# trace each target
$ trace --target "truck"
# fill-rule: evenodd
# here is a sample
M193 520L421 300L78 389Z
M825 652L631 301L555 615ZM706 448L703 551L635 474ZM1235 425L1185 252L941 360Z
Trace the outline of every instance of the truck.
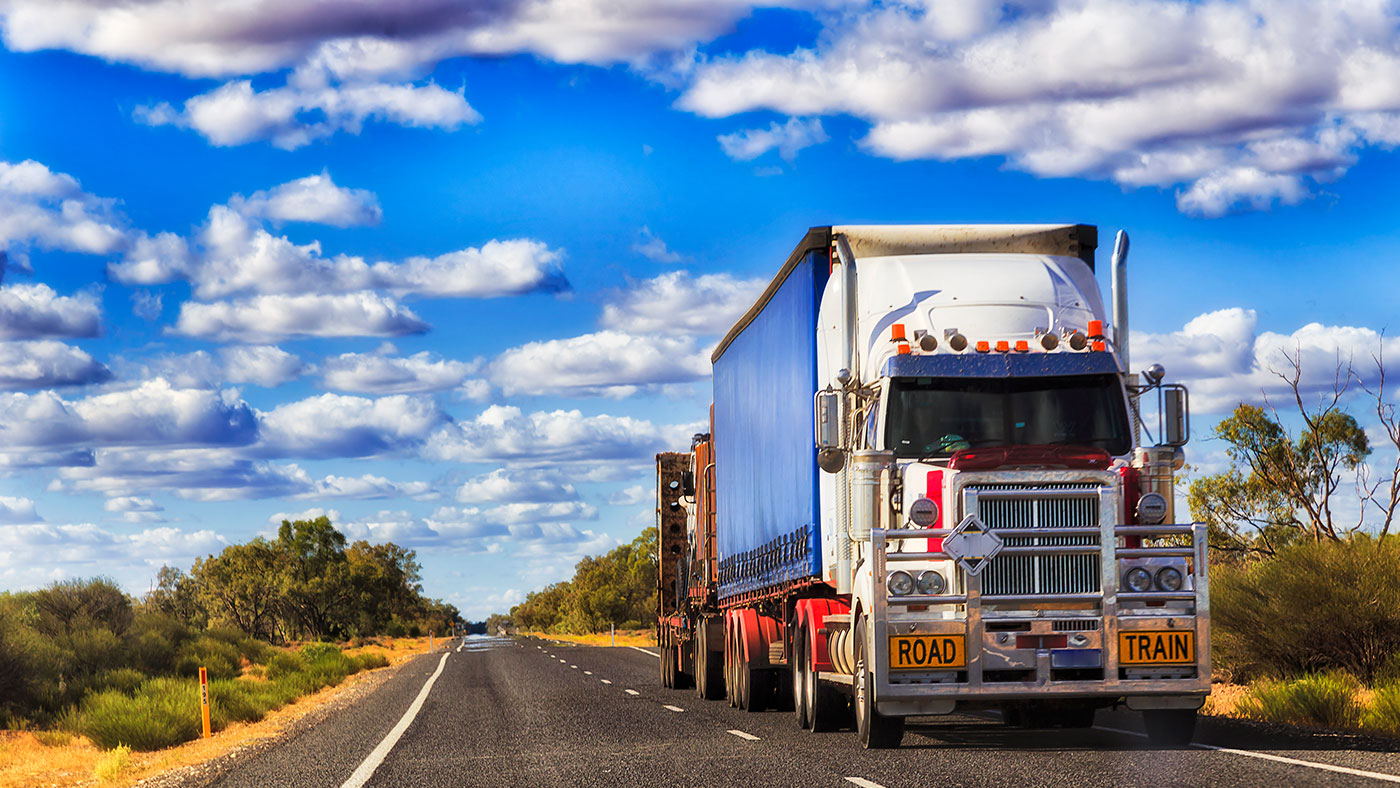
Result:
M863 748L899 747L907 718L997 711L1008 726L1090 727L1098 709L1120 707L1141 712L1149 739L1164 746L1188 744L1211 682L1206 526L1176 522L1173 487L1189 434L1189 394L1156 363L1134 373L1129 360L1126 233L1118 232L1111 261L1112 315L1107 315L1095 276L1096 226L1063 225L859 225L810 228L752 307L733 326L714 349L709 433L696 434L687 451L657 454L658 614L661 683L745 710L790 709L798 726L816 731L854 727Z

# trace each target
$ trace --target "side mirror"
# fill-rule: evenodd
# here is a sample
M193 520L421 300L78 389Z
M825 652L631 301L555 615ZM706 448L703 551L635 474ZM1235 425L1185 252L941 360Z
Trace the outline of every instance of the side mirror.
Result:
M1161 415L1163 420L1162 431L1163 445L1179 447L1185 445L1189 439L1189 402L1187 390L1182 386L1163 386L1162 391L1162 404Z
M824 472L835 473L841 469L845 462L845 454L841 445L841 414L843 398L842 392L829 388L814 395L815 443L818 452L817 459L818 465Z

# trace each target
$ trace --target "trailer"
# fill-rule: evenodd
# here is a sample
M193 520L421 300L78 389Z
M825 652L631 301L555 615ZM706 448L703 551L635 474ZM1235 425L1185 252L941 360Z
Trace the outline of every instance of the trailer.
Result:
M1088 727L1098 708L1122 706L1143 712L1149 736L1159 743L1188 743L1209 686L1209 600L1204 524L1175 522L1172 483L1189 433L1188 394L1157 365L1131 372L1127 332L1126 235L1119 233L1112 260L1113 314L1109 320L1094 275L1097 229L1090 225L822 226L808 231L751 308L714 349L710 432L694 436L689 451L657 455L661 683L748 710L791 709L798 726L818 731L854 725L865 748L899 746L905 719L992 707L1011 725Z

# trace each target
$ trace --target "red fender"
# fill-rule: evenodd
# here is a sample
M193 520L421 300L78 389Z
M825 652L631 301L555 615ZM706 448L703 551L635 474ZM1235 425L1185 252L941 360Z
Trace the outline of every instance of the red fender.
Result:
M838 600L822 599L805 599L799 601L797 605L798 626L804 628L811 650L810 663L815 671L833 671L834 667L830 659L826 635L820 632L826 615L840 615L849 613L850 609L848 605Z

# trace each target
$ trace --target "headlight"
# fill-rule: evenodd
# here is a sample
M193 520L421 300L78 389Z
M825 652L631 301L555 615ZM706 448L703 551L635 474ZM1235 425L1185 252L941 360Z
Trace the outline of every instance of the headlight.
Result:
M1132 592L1149 592L1152 588L1152 575L1147 569L1140 567L1134 567L1126 572L1124 576L1125 584Z
M939 512L937 504L931 499L924 497L920 497L911 503L909 510L909 519L911 523L919 527L928 527L937 523Z
M1179 591L1182 587L1183 583L1183 577L1181 571L1174 567L1167 566L1158 570L1156 574L1156 585L1161 590L1171 592Z
M1139 521L1144 524L1153 525L1160 524L1165 520L1167 512L1167 502L1164 496L1154 492L1150 492L1141 496L1137 505L1137 513Z
M946 582L942 575L935 571L929 570L920 574L918 580L918 589L921 594L930 595L937 595L942 594L946 587Z
M890 593L895 596L907 596L913 593L915 586L915 581L908 573L901 571L895 571L889 575L887 582L887 586Z

